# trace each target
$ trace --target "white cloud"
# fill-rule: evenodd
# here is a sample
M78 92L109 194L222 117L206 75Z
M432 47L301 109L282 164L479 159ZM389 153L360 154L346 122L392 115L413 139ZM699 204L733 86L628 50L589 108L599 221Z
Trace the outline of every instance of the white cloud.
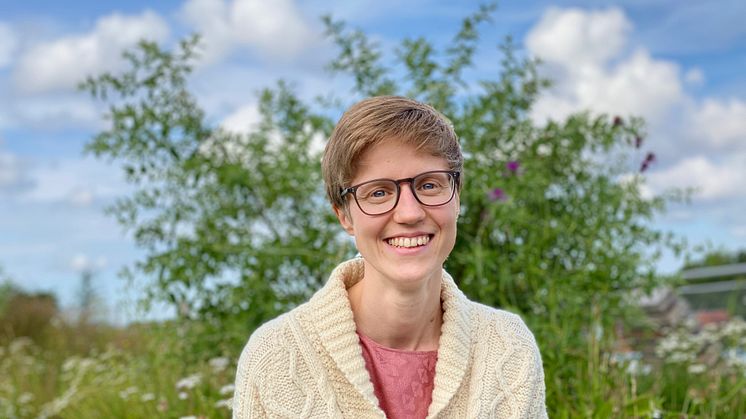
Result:
M224 119L221 125L226 130L238 133L249 133L261 120L261 116L257 104L250 104L241 107L226 117Z
M88 75L119 69L123 63L121 56L123 50L134 45L143 38L156 41L163 41L168 35L169 29L167 23L158 15L151 11L146 11L139 15L129 16L116 13L100 18L91 32L85 34L68 36L52 41L37 44L22 54L14 75L18 86L25 92L40 92L73 88Z
M243 160L246 156L247 144L249 138L245 135L255 131L261 121L261 115L257 103L252 103L240 107L224 118L220 125L224 129L230 132L244 135L233 137L228 141L221 143L225 148L225 152L230 156L239 160ZM326 136L319 132L312 133L312 128L310 124L306 123L303 128L305 133L311 135L311 140L309 144L309 153L313 154L317 154L323 151L327 140ZM269 134L269 146L272 151L277 151L282 149L283 139L280 132L274 128ZM206 141L200 147L202 152L208 154L213 153L215 145L214 141Z
M721 149L739 146L744 147L746 143L746 102L736 99L732 99L726 103L720 102L713 99L707 99L695 109L690 117L692 126L691 135L699 142L717 149ZM742 164L746 167L746 159Z
M16 192L27 188L31 186L33 182L28 176L27 167L18 156L8 151L2 149L3 142L0 138L0 192Z
M239 135L228 138L220 138L219 145L216 137L211 138L199 145L201 152L214 158L222 158L224 152L230 159L243 160L247 157L248 143L249 139L247 135L254 130L256 126L261 120L261 116L257 104L248 104L238 108L232 113L225 117L219 126L227 131ZM219 146L224 148L221 150L216 149Z
M537 120L542 121L550 118L559 119L579 110L590 109L599 112L626 115L641 115L651 119L663 119L672 106L682 101L683 95L678 66L671 62L653 59L646 50L639 48L628 55L623 54L631 26L621 10L614 8L603 11L586 12L578 9L563 10L551 8L527 35L526 44L532 54L541 58L546 64L544 69L555 82L555 86L550 93L540 98L533 109L533 115Z
M246 134L254 131L260 122L262 117L257 104L250 104L241 107L231 114L226 117L220 125L225 129L232 132ZM309 153L314 154L320 153L324 149L327 139L325 135L319 132L316 132L312 134L309 146ZM276 130L270 133L270 144L274 147L280 147L282 140L279 132ZM233 144L234 148L230 149L228 153L239 156L241 152L240 148L246 147L239 142L238 144ZM303 128L306 134L311 134L312 128L310 124L306 123Z
M0 69L9 65L12 61L18 45L18 40L15 33L10 26L0 21Z
M182 8L180 13L184 21L193 26L201 35L204 46L201 50L203 60L208 63L212 63L225 56L232 46L232 30L228 22L228 8L223 0L188 0Z
M625 45L627 34L632 27L621 10L614 8L604 11L596 11L588 12L578 9L566 9L550 8L545 13L540 21L527 36L526 44L532 52L548 62L563 64L573 71L583 72L604 64L617 55Z
M100 128L104 122L102 118L101 109L91 100L84 98L81 94L65 93L14 97L11 103L4 104L6 111L11 117L5 125L49 131L68 127ZM0 122L1 129L4 122Z
M98 200L107 200L127 194L130 189L125 183L118 167L113 167L103 162L88 158L62 160L36 167L30 175L34 182L35 187L19 197L22 201L28 203L61 203L81 207L88 207Z
M707 201L735 198L736 199L743 198L743 186L746 182L746 152L717 162L704 156L686 157L671 167L651 173L648 179L653 188L659 192L674 187L680 188L693 187L698 189L695 198Z
M95 196L93 190L89 188L79 188L69 192L68 199L71 204L75 206L83 207L87 207L91 205L94 201Z
M99 270L106 268L107 264L107 259L104 257L99 257L94 260L85 254L79 253L72 258L70 262L70 267L76 272L81 273L86 271L90 271Z
M316 36L295 4L292 0L279 0L271 2L256 0L190 0L185 3L180 13L183 19L203 35L205 46L205 62L213 63L221 59L235 47L249 47L266 57L283 60L288 60L298 56L304 49L317 41Z

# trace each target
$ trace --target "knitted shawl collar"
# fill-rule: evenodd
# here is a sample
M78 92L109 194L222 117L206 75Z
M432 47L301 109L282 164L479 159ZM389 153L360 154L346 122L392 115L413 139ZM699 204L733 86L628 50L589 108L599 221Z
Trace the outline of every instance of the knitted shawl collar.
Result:
M378 410L378 404L371 381L365 366L346 289L360 280L363 276L364 268L363 258L356 258L340 264L332 273L327 284L309 300L307 314L326 351L353 386ZM450 275L443 270L441 292L443 316L432 398L427 417L434 417L447 405L458 390L469 366L473 337L470 302L457 287Z

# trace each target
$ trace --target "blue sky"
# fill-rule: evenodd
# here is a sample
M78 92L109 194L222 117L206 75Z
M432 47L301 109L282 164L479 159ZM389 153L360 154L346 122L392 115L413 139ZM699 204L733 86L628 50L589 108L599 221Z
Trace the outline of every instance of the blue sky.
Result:
M117 272L141 255L131 240L103 209L117 197L130 191L115 165L82 155L82 146L105 124L95 103L74 89L77 82L90 73L123 68L118 53L144 36L170 46L187 33L202 32L207 50L190 83L211 120L230 129L244 130L257 118L255 92L281 78L293 81L304 99L329 91L344 92L350 81L327 74L323 67L335 51L323 37L319 16L328 13L366 31L388 52L404 37L424 36L437 42L447 42L457 29L462 17L476 10L478 3L416 0L404 3L387 0L346 1L172 0L158 2L43 1L3 2L0 18L0 263L6 274L28 290L53 290L65 306L74 302L81 269L95 269L97 290L106 299L112 320L127 321L136 316L127 303L137 297L139 283L129 287L117 278ZM497 71L495 45L510 34L525 53L543 57L545 74L555 79L555 87L542 96L532 113L537 122L562 118L578 110L642 116L648 120L647 148L656 152L659 159L647 176L650 194L673 187L696 186L701 190L688 205L675 206L655 223L687 238L691 244L707 244L732 250L746 247L746 152L746 2L725 0L702 2L673 0L565 1L517 1L500 3L492 23L484 27L473 77ZM682 262L668 255L659 264L661 271L675 271Z

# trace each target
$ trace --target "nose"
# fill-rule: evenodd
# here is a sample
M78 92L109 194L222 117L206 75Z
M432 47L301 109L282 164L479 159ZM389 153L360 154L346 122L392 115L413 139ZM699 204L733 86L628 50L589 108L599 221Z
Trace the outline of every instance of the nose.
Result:
M411 184L407 183L400 186L400 193L399 200L394 210L394 221L398 223L407 224L413 224L422 220L425 215L425 211L415 197Z

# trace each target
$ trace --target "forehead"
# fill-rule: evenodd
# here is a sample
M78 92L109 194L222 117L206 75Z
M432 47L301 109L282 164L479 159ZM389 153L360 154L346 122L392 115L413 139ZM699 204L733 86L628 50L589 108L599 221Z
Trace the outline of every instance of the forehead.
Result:
M437 170L449 170L449 165L444 157L434 155L430 152L423 149L418 149L415 145L396 139L388 139L374 145L364 151L354 164L352 184L374 179L383 178L397 179L411 177L426 171Z

